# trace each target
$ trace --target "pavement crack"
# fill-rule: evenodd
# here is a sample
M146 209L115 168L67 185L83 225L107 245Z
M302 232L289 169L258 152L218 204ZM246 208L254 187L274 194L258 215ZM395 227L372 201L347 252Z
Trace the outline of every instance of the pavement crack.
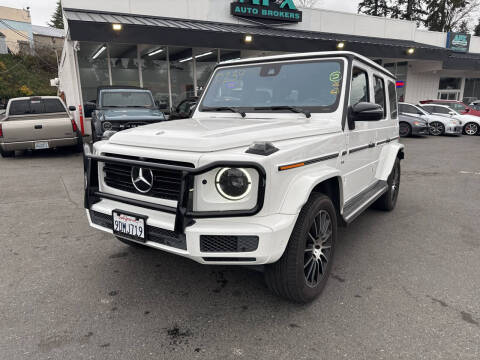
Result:
M60 176L60 180L62 184L66 194L68 201L78 209L79 208L80 208L79 204L78 204L73 200L67 187L64 181L63 176Z

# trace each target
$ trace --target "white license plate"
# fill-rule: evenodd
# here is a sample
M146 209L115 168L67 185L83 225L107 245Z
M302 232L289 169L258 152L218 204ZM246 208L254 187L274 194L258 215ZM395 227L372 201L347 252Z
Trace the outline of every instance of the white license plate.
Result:
M133 238L134 240L145 241L145 219L137 216L124 214L123 213L113 212L113 229L114 233L121 235L125 235L129 238Z
M43 141L45 142L35 142L35 150L44 149L48 149L49 147L49 145L48 141Z

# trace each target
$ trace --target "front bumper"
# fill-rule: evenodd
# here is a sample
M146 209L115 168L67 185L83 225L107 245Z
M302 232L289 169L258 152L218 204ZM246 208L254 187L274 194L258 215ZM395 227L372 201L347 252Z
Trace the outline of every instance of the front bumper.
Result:
M460 125L447 125L449 126L445 126L445 134L450 135L462 135L463 129L464 128Z
M133 206L120 202L105 199L93 205L87 212L88 219L91 226L97 229L113 234L112 225L112 211L123 211L147 217L147 241L143 244L149 247L186 257L203 264L232 265L261 265L276 262L283 254L298 216L292 215L278 214L267 216L262 216L200 219L196 219L194 223L186 227L183 233L179 234L174 231L175 215L166 213L137 206ZM228 252L214 251L202 251L200 236L235 236L258 237L258 246L252 251L232 251Z
M412 135L417 136L428 135L429 133L429 128L426 126L422 127L418 126L412 126Z
M74 137L72 138L50 139L44 140L32 141L14 142L0 143L0 146L3 151L12 151L31 150L35 150L35 142L48 142L50 148L55 148L71 146L77 145L79 142L79 137Z

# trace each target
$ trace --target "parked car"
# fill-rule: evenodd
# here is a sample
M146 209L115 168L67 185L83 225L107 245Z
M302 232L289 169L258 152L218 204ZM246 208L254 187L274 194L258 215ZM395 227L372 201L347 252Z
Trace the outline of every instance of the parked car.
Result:
M443 105L431 104L425 104L421 107L431 113L448 117L460 121L463 128L463 133L470 136L478 135L480 131L480 119L477 117L472 115L466 114L463 115L456 111L448 107Z
M180 102L173 110L169 116L169 120L172 120L190 118L192 115L194 110L197 105L199 97L189 97Z
M435 104L448 106L450 108L463 115L466 114L477 116L480 116L480 111L477 110L471 107L464 104L463 102L455 100L427 100L423 101L420 101L421 104Z
M400 185L400 164L404 147L399 141L395 77L381 66L362 56L348 52L320 52L285 55L235 61L219 64L191 119L160 123L117 133L105 141L94 143L93 153L86 155L87 165L85 203L91 226L114 235L129 245L146 246L184 256L203 264L232 265L264 265L267 285L279 295L298 302L310 302L322 292L330 272L337 239L337 226L350 223L371 205L390 212L396 206Z
M16 150L34 150L63 147L68 146L78 146L82 149L82 138L76 124L73 116L69 111L75 111L75 106L68 109L59 97L49 96L43 96L41 97L26 97L10 99L7 106L6 115L0 122L0 150L2 157L10 157L14 155Z
M399 103L399 110L400 114L420 117L422 119L427 121L429 127L429 131L430 135L436 136L443 135L461 135L463 130L461 121L453 118L449 115L445 116L443 115L433 114L429 112L420 106L412 104L406 103ZM447 108L449 113L451 110ZM402 133L402 129L400 129L400 133Z
M476 100L474 101L473 101L469 104L469 108L470 107L478 111L480 111L480 100Z
M107 130L110 135L119 131L166 120L163 112L158 109L150 90L134 87L106 86L98 88L97 105L95 109L92 113L92 141L95 142L102 139Z
M422 119L420 116L403 114L399 113L399 133L401 137L417 136L428 135L429 133L429 127L427 121Z

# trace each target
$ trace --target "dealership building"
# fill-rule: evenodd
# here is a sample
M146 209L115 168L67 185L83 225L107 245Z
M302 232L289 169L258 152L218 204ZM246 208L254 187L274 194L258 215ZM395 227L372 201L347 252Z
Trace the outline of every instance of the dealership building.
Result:
M421 100L436 98L465 100L480 99L480 37L454 33L433 32L418 28L415 22L318 9L297 9L292 0L103 0L62 0L66 29L66 42L60 61L59 90L65 93L69 105L79 105L96 99L96 87L103 85L132 85L150 89L157 100L165 106L174 105L186 97L198 95L205 86L215 65L220 62L234 59L297 52L329 51L338 49L357 52L378 62L397 76L399 100L415 103Z

